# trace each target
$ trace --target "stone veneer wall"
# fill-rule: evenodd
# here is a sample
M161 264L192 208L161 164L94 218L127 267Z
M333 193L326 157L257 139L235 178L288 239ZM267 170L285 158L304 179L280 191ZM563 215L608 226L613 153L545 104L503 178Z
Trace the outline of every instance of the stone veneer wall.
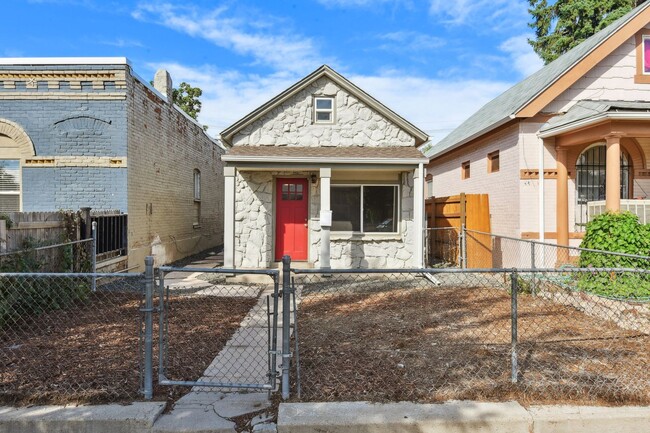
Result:
M415 139L388 120L326 78L321 78L310 86L243 129L233 137L232 144L236 146L265 146L295 146L299 147L338 146L346 147L357 146L368 147L391 146L415 146ZM335 98L335 124L313 124L313 96L330 96Z
M275 261L274 252L274 236L273 191L275 184L274 177L308 177L312 172L244 172L238 171L236 178L235 229L235 268L251 268L266 267ZM331 267L336 268L405 268L413 266L415 235L413 204L413 172L403 174L400 189L401 198L400 209L400 233L394 236L388 235L369 236L365 239L344 238L336 233L332 233L331 248ZM320 229L319 220L320 198L320 182L310 183L309 208L309 262L318 268L320 251Z

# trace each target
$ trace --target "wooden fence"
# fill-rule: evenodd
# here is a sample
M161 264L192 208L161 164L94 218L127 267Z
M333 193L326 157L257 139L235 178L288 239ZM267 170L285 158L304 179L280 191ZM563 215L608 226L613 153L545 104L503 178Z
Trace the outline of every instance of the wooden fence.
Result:
M448 197L432 197L426 200L425 205L427 220L427 228L446 228L450 230L428 230L428 246L430 259L450 262L454 255L458 253L459 241L458 235L464 225L469 230L475 230L489 233L491 230L489 208L489 198L487 194L462 194ZM492 250L491 239L489 235L472 234L471 242L466 243L467 268L490 267L485 265L492 262Z
M75 223L75 215L71 213L57 212L10 212L4 214L0 222L0 252L7 252L16 251L47 244L51 244L80 239L79 232L79 225Z

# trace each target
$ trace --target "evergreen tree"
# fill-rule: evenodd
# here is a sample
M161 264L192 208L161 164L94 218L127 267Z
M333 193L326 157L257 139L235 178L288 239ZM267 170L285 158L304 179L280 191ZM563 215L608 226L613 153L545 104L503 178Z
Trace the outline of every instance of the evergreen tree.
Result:
M633 8L644 2L646 0L558 0L551 2L544 0L529 0L529 11L532 17L532 22L528 25L535 30L535 38L528 40L536 53L548 64L628 12Z

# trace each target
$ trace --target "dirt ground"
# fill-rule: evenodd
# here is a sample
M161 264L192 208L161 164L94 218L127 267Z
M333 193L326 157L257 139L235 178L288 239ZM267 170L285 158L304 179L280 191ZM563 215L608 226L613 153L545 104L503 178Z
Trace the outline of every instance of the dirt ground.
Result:
M617 405L650 403L650 335L619 328L614 323L586 315L573 308L528 295L519 295L518 341L517 350L519 368L516 384L511 383L511 297L507 290L480 287L432 288L376 291L370 293L310 293L303 296L299 311L300 366L302 401L409 401L434 402L455 399L468 399L490 401L517 400L524 404L553 404L558 403Z
M13 405L44 404L126 402L142 399L140 391L140 346L141 315L139 311L142 295L132 293L98 292L74 308L46 313L8 329L0 329L0 403ZM169 324L170 339L174 341L174 350L188 355L183 357L183 376L198 378L235 331L256 300L247 298L206 296L175 300ZM175 398L189 389L159 387L154 390L156 399ZM154 335L157 343L157 316L154 317Z

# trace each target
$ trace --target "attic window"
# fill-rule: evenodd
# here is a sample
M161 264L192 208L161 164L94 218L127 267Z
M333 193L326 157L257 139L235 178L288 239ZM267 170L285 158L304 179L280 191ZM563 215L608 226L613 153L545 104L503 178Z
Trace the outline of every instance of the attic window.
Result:
M650 74L650 35L643 35L642 40L642 55L643 59L642 64L642 74L646 75Z
M334 98L330 97L314 97L314 123L327 123L329 124L334 123Z
M461 164L461 178L462 180L469 179L470 177L470 161L466 161Z
M636 36L636 68L635 83L641 83L650 84L650 30L646 29L642 29Z

